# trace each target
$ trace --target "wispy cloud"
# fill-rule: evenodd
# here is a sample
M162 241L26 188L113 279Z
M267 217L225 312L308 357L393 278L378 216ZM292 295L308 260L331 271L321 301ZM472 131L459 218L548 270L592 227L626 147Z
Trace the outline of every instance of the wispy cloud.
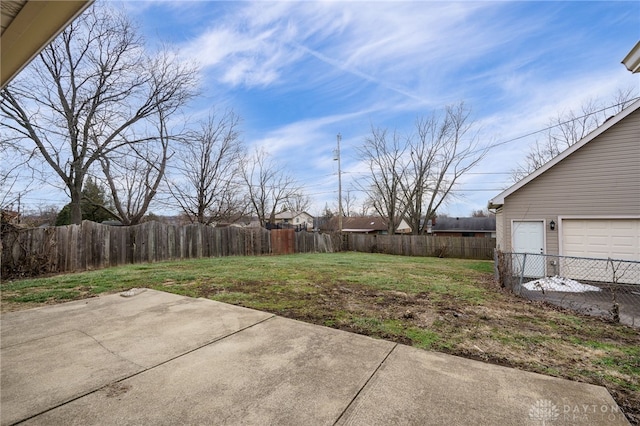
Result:
M212 24L207 31L185 45L183 49L185 54L199 59L204 66L215 68L222 81L234 85L258 86L277 82L283 71L298 64L308 54L334 67L336 73L347 72L368 81L390 88L410 97L418 98L406 84L420 79L430 67L445 70L483 53L489 44L482 46L475 42L482 27L482 21L470 19L497 6L487 3L454 4L446 3L430 3L418 8L415 3L399 2L373 2L369 3L351 2L290 2L260 3L244 3L228 17ZM452 53L452 46L459 46L457 53Z
M321 146L324 150L329 139L326 131L327 127L334 127L339 124L347 122L356 118L360 118L376 111L375 107L368 110L362 110L354 113L335 115L329 115L317 118L304 120L293 122L272 130L265 137L256 139L251 144L263 149L272 154L289 153L298 149L302 155L308 147L317 146Z
M572 2L291 1L261 2L195 2L187 13L194 23L181 43L181 53L200 62L209 88L217 93L208 100L240 105L247 113L247 143L265 147L296 172L299 177L313 183L310 188L331 193L333 183L308 177L330 175L336 172L331 153L338 130L344 134L343 169L355 172L345 175L345 185L363 169L354 150L368 133L371 124L408 131L415 117L463 100L473 109L483 144L508 141L546 126L550 117L569 109L578 109L586 99L607 97L618 88L636 84L638 79L625 71L619 62L637 39L638 11L616 2L592 2L576 4ZM480 163L477 175L469 175L463 182L465 187L499 188L498 180L509 181L508 173L536 139L536 135L501 145ZM493 194L470 191L461 208L482 207ZM204 17L192 18L198 8Z

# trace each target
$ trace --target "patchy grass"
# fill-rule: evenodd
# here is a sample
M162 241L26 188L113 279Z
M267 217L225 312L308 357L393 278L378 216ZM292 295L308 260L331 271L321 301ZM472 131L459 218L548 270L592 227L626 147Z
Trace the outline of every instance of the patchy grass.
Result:
M368 335L431 350L439 351L540 373L606 386L632 423L640 422L640 337L638 330L520 298L501 290L492 280L493 266L491 262L466 260L406 257L359 253L337 253L263 257L227 257L126 266L96 271L2 283L2 312L89 297L136 287L146 287L194 297L202 297L270 312L287 317Z

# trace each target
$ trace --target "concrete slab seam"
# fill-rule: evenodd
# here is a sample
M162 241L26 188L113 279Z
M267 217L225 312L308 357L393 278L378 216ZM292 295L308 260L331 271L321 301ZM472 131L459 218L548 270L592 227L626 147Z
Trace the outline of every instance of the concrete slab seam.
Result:
M71 329L69 330L65 330L58 333L50 334L40 337L28 340L16 342L16 343L5 346L0 346L1 350L13 348L13 347L35 342L53 337L59 336L67 333L75 331L81 332L83 331L75 329Z
M141 369L141 370L87 391L81 394L64 401L56 405L24 418L10 424L12 426L25 422L77 400L94 393L112 384L121 382L156 368L184 356L239 333L260 324L277 317L276 315L273 315L234 331L218 337L199 346L149 367ZM105 347L96 340L99 345L104 348ZM108 351L113 354L114 353L105 348ZM132 362L133 364L138 365L138 364Z
M123 357L120 355L114 352L102 344L98 339L82 330L73 330L80 332L94 341L102 348L116 357L124 360L140 368L144 368L145 367L133 361Z
M397 342L389 351L384 357L379 364L372 373L362 386L357 392L337 418L333 424L335 426L341 419L358 398L362 392L384 364L389 357L398 346Z
M90 390L76 395L65 400L51 407L34 414L18 420L12 423L7 424L10 426L14 426L23 423L39 416L57 408L84 397L97 391L109 385L109 383ZM117 383L139 373L136 373L132 375L126 375L115 380L110 383Z

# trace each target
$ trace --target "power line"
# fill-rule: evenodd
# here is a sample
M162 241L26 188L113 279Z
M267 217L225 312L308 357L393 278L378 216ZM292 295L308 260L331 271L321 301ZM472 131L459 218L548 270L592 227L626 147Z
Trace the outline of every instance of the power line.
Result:
M618 107L625 104L634 102L640 98L640 97L635 97L635 98L605 107L599 110L593 111L578 117L575 117L566 121L555 124L542 129L538 130L510 139L503 141L490 145L485 148L473 151L473 153L491 149L503 145L549 130L558 127L562 126L580 119L586 118L592 115L600 113L615 107Z

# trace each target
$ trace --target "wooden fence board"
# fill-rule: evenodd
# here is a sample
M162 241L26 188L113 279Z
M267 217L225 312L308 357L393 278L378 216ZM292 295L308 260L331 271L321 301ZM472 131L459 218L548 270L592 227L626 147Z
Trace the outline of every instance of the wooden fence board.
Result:
M446 257L476 259L492 259L496 239L490 238L460 237L440 237L425 235L388 235L366 234L346 234L346 240L345 249L351 251L417 256Z
M325 234L276 230L269 231L261 228L215 228L199 224L176 226L154 222L128 227L114 227L85 221L80 225L71 225L51 228L18 229L2 234L2 277L37 275L43 273L67 272L108 267L126 264L188 258L248 255L265 255L283 253L330 252L343 250L415 256L429 256L480 259L491 259L496 239L465 237L442 237L407 235Z
M272 255L271 232L261 228L215 228L199 224L192 224L180 227L153 222L127 227L109 226L86 221L81 224L47 228L17 229L2 233L2 277L32 276L44 273L69 272L135 263L142 263L166 260L237 255ZM327 234L291 233L284 244L297 252L333 251L332 236Z

